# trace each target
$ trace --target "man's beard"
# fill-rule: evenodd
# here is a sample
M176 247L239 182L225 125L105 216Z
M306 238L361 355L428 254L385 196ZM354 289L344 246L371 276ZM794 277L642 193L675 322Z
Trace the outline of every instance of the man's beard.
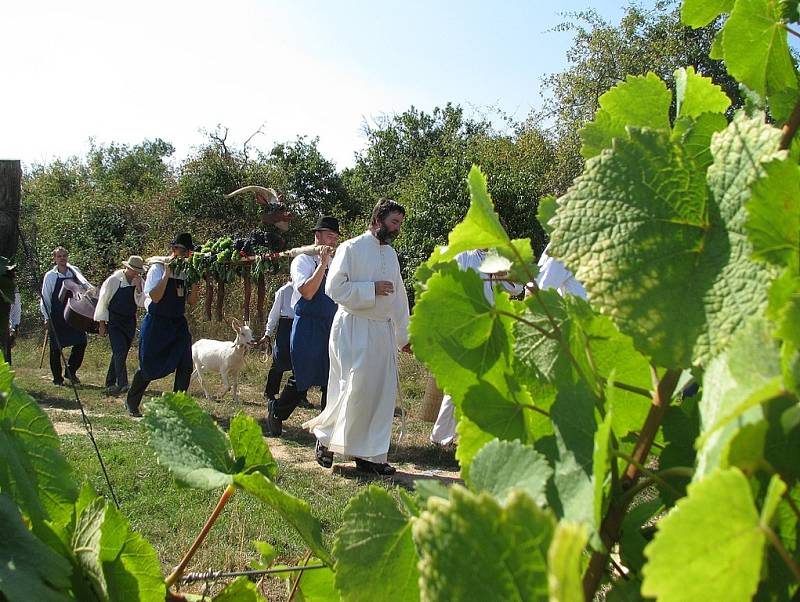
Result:
M381 244L391 244L397 237L399 233L398 231L390 231L386 225L382 223L377 232L376 233L376 237Z

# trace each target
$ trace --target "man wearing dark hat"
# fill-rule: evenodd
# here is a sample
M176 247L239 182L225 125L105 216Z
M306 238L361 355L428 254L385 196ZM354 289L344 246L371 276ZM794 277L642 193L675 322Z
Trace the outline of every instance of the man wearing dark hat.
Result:
M110 277L105 280L101 287L93 319L99 323L99 335L104 336L108 335L112 350L112 354L105 381L106 395L116 395L128 391L128 377L126 361L136 330L137 308L144 307L145 299L142 276L145 271L144 261L139 255L133 255L126 261L122 261L123 269L116 270Z
M195 283L188 291L184 273L175 274L169 263L177 257L186 257L193 248L191 234L183 233L177 236L171 244L172 254L167 257L152 258L148 261L150 265L144 286L146 314L140 328L139 358L140 366L134 376L127 395L126 403L129 414L135 417L141 416L139 407L145 391L150 382L175 372L174 391L184 391L188 389L192 370L191 339L185 315L185 304L195 305L200 291Z
M280 436L282 429L282 421L287 419L311 386L321 386L321 406L325 408L329 367L328 344L332 322L338 306L324 293L327 269L340 235L338 220L330 216L322 216L313 230L316 245L319 251L319 256L299 255L292 260L290 271L294 289L291 302L295 312L290 339L290 351L293 373L278 399L269 402L267 414L267 429L272 436Z

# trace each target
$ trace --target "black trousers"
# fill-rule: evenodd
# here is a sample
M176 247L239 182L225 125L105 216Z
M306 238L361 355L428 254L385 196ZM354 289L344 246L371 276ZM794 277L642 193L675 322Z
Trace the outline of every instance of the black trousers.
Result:
M86 343L78 345L72 345L66 368L66 376L77 373L82 364L86 348ZM63 380L61 357L61 351L54 343L51 335L49 343L50 348L49 359L53 380L58 382Z
M301 391L297 389L296 382L293 374L288 380L280 396L276 401L273 407L274 416L280 420L287 420L301 400L305 398L307 393L307 389ZM321 407L324 411L326 405L327 391L327 387L320 387L321 393Z
M126 361L133 340L115 328L109 328L108 333L112 349L112 354L106 376L105 383L106 387L117 386L121 388L129 385Z
M133 377L126 399L126 404L129 411L138 410L143 396L151 381L145 379L142 373L141 369L137 369ZM188 391L192 370L192 365L184 367L178 367L175 373L173 392Z
M268 372L264 391L264 395L268 400L276 397L280 389L280 386L284 372L284 370L279 370L276 366L276 362L273 360L272 364Z

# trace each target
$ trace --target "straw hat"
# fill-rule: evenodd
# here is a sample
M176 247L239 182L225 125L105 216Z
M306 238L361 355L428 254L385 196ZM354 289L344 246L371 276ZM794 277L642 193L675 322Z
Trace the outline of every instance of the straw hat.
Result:
M126 268L131 269L142 275L145 271L144 261L141 256L135 255L131 255L127 261L122 261L122 265Z

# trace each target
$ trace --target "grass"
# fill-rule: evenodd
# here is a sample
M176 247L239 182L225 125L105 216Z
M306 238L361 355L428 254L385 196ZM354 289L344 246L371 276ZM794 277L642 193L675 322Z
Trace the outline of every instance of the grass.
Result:
M123 512L156 549L165 575L176 566L218 501L221 491L198 491L178 487L166 469L160 466L148 445L144 424L127 416L123 398L106 397L102 389L110 352L107 339L92 337L79 375L83 383L77 389L84 409L89 419ZM411 487L414 479L442 473L452 481L458 468L452 451L432 447L428 442L431 425L417 419L425 383L425 370L411 357L401 353L401 380L404 398L410 410L406 437L399 448L393 444L389 459L400 469L396 479L368 479L357 474L351 464L337 464L332 472L318 467L313 459L313 437L299 426L317 411L299 409L284 424L284 436L279 440L267 439L280 466L279 486L308 502L323 526L324 539L330 544L340 524L348 500L370 483L381 485L397 496L397 487ZM258 539L275 545L281 562L296 562L307 550L298 535L280 516L251 497L237 491L189 566L190 571L246 569L258 556L251 542ZM110 498L95 452L84 429L79 408L72 389L53 385L46 357L43 368L39 369L40 340L20 339L12 355L17 382L37 400L61 434L62 448L79 482L87 481L99 492ZM262 421L266 410L262 396L267 366L256 353L249 355L240 377L239 403L234 403L229 395L220 403L203 399L198 385L193 382L190 391L225 430L231 419L240 410ZM172 376L153 382L147 394L157 395L172 388ZM274 598L285 594L283 584L274 579L267 592ZM207 379L216 392L222 388L218 374ZM134 349L129 356L129 377L133 374L136 362ZM310 401L318 404L318 392L311 390Z

